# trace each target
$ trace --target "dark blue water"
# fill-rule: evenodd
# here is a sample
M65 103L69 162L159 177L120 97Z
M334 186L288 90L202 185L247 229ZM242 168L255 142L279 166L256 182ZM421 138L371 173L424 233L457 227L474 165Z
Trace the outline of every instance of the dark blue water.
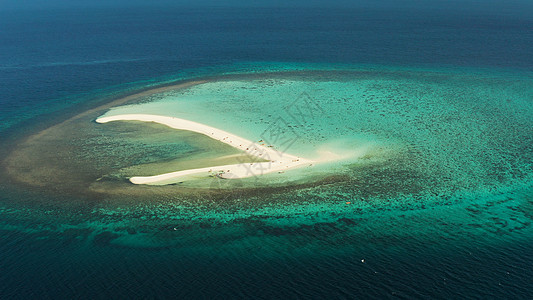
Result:
M393 9L383 8L268 8L156 7L66 8L27 10L0 10L0 87L2 106L1 118L13 111L18 112L29 106L60 106L76 100L69 97L112 86L174 74L186 69L249 61L270 61L348 63L414 66L460 66L489 67L532 70L531 50L533 46L532 19L527 6L521 7L481 9L468 5L464 9L442 5L431 8L406 7Z
M395 227L410 228L412 222L432 226L423 211L411 217L404 216L373 233L371 225L366 234L351 234L350 222L334 225L327 223L286 229L259 228L254 224L221 225L206 232L204 224L184 229L176 239L186 239L187 230L205 238L174 246L141 248L117 246L109 242L115 237L105 228L112 216L91 212L99 199L56 196L10 182L6 177L1 184L0 241L0 298L278 298L456 298L533 299L533 246L530 229L533 212L531 189L518 195L511 192L504 201L486 204L491 209L499 204L506 209L519 211L522 230L497 229L499 208L487 214L481 213L477 224L441 224L425 236L398 236ZM407 6L362 4L342 7L287 5L277 8L257 4L244 7L235 4L227 7L204 5L196 7L174 5L144 6L108 5L66 6L56 3L52 8L41 5L25 8L12 4L0 8L0 138L4 154L16 139L36 129L29 120L49 121L53 113L74 111L115 93L172 78L201 75L271 63L298 63L372 65L429 69L496 70L530 78L533 67L533 10L530 4L518 1L503 4L494 1L490 3L437 3L433 5L411 2ZM169 223L145 223L140 211L125 221L138 224L137 231L167 232ZM76 223L94 223L95 228L79 229ZM473 227L488 234L470 235ZM57 202L74 204L57 207Z

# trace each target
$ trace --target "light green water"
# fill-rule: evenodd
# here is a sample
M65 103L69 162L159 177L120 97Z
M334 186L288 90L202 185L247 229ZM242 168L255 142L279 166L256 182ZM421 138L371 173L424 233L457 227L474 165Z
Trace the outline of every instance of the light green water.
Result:
M528 79L484 75L411 71L313 71L294 73L277 73L235 78L221 78L182 90L169 91L148 97L140 104L117 107L109 111L105 116L132 113L144 113L178 117L210 125L256 141L263 139L280 150L314 159L324 150L351 156L340 163L316 169L320 172L346 173L360 185L371 184L358 190L370 195L389 196L417 194L447 195L455 192L497 188L530 180L533 142L531 132L533 115L531 105L533 90ZM309 170L295 170L284 176L298 176Z
M305 252L319 251L325 245L335 245L335 251L351 251L353 244L395 247L407 239L435 245L442 238L464 242L483 239L483 243L525 239L530 236L533 217L531 190L532 169L533 85L529 77L471 73L434 72L407 70L365 70L309 71L294 70L285 72L236 74L208 78L207 83L144 96L131 104L89 114L51 130L32 141L12 164L19 167L25 162L23 178L29 178L37 164L31 157L47 157L38 161L47 176L45 191L54 193L66 177L49 171L52 167L67 172L76 184L66 195L48 196L43 209L2 208L2 214L17 219L27 233L46 232L101 244L134 247L176 247L186 252L240 249L251 251L264 240L273 245L272 251ZM255 141L263 139L277 149L315 159L324 149L339 154L355 154L338 162L234 181L211 178L197 186L199 190L185 190L179 185L157 187L135 186L124 179L148 164L153 170L168 162L179 165L191 157L212 159L218 153L233 154L233 150L205 137L138 122L92 123L99 115L144 113L178 117L214 126ZM60 144L65 146L60 155L60 159L54 158ZM13 225L7 221L1 228L12 230ZM19 198L40 198L38 193ZM53 225L61 218L61 226Z

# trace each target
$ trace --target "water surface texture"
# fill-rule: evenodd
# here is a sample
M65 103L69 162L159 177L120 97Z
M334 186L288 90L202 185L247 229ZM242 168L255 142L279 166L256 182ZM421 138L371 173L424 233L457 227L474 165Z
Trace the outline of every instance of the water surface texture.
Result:
M17 9L14 4L1 11L0 29L0 233L0 298L444 298L528 299L533 297L533 169L533 68L530 6L518 1L481 8L468 3L462 8L440 4L399 8L366 4L344 8L299 8L187 7L78 7ZM162 186L132 185L129 176L150 175L216 162L251 159L235 149L198 134L140 122L95 123L95 118L126 113L148 113L183 118L216 127L254 141L262 140L285 152L313 159L328 151L343 155L343 159L331 163L239 180L209 178L195 182Z

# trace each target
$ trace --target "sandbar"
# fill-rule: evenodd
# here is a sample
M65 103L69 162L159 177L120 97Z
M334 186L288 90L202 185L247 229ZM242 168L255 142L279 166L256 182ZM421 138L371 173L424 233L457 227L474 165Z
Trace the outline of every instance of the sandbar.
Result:
M279 151L272 145L267 145L262 141L254 142L225 131L203 124L179 118L158 115L142 114L124 114L112 116L96 118L96 123L106 123L114 121L135 121L152 122L164 125L174 129L191 131L202 134L243 151L251 157L257 158L259 162L249 162L237 164L225 165L184 170L152 176L143 177L139 176L132 177L128 180L135 184L162 185L177 183L192 176L196 178L215 176L225 179L231 179L251 177L276 172L281 173L293 168L313 165L314 161Z

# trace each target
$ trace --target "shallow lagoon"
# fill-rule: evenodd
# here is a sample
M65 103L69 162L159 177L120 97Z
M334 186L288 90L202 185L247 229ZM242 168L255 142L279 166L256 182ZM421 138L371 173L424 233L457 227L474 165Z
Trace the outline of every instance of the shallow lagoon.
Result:
M468 261L465 257L483 256L486 249L505 247L511 251L526 251L533 215L531 187L532 78L488 73L456 73L444 71L385 70L286 70L282 72L226 75L207 78L205 83L132 98L126 105L92 110L21 142L5 162L10 173L4 175L12 184L3 186L5 198L3 231L23 245L28 241L49 244L66 245L82 253L95 251L107 257L115 257L119 253L143 261L157 261L162 268L174 259L201 270L206 262L212 262L210 272L186 276L184 268L178 268L181 283L206 276L215 269L223 273L229 263L244 272L254 265L268 265L267 269L278 267L290 278L302 278L314 282L310 276L292 274L285 266L298 266L299 259L316 263L316 269L308 269L311 263L300 266L310 274L329 276L325 271L344 265L344 277L359 281L360 285L344 286L347 290L391 282L402 283L401 277L426 274L425 268L443 268L445 275L427 274L428 280L436 281L435 276L444 276L454 286L462 284L460 260L476 265L481 258ZM119 114L133 112L161 114L198 121L255 140L276 136L268 133L272 126L282 124L289 135L288 143L273 144L290 153L313 156L321 149L359 154L335 164L233 181L216 179L187 186L176 185L160 187L136 186L127 182L127 177L166 164L186 168L185 162L193 157L200 161L216 159L220 154L236 154L234 149L194 134L142 123L97 124L93 120L103 114ZM526 272L520 266L501 262L488 268L501 269L502 275L484 278L480 290L493 279L508 283L525 281ZM148 263L131 267L151 275ZM104 272L99 265L87 266L91 272ZM442 279L440 288L453 293ZM405 265L418 265L419 269L404 269ZM137 274L138 280L151 280Z

